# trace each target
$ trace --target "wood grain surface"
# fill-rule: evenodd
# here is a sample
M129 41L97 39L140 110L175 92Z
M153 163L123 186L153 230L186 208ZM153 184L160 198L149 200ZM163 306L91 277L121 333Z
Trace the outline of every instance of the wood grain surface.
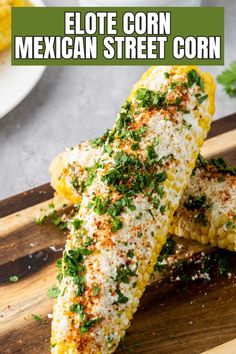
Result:
M51 188L48 184L0 202L0 349L0 353L38 353L49 354L50 322L48 316L52 311L53 300L48 298L47 291L52 284L56 284L56 273L55 260L60 257L65 240L65 233L60 231L53 225L49 223L40 226L35 224L35 218L42 208L46 208L53 193ZM236 284L235 277L216 277L206 284L193 283L187 289L177 282L170 282L168 274L158 277L148 287L141 301L141 305L135 316L124 340L118 348L116 353L181 354L199 354L234 338L236 330L236 306L234 305L236 293ZM205 156L219 155L225 157L230 164L236 164L236 114L212 124L211 134L204 147L203 152ZM202 251L207 252L215 252L215 250L190 241L185 241L183 246L184 255L196 254ZM9 276L17 275L20 281L13 283L9 281ZM35 320L32 315L40 315L43 320L42 324ZM232 354L236 353L234 345ZM183 254L178 254L181 259Z

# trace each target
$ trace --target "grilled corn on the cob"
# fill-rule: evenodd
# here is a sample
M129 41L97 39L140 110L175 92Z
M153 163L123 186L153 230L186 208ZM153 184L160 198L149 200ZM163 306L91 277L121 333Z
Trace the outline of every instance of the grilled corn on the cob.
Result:
M204 244L208 244L233 251L236 251L236 168L228 168L222 158L205 160L200 157L194 172L189 181L188 186L181 199L181 200L171 224L169 232L178 236L197 240ZM83 182L87 175L89 167L96 162L98 157L101 152L101 148L92 148L91 143L87 142L79 145L71 151L67 151L56 158L51 167L52 183L59 194L71 201L77 203L80 199L80 195L70 182L71 172L74 177L77 176L77 184ZM61 188L61 177L67 173L67 188ZM71 169L73 164L73 174Z
M209 244L230 250L236 251L236 168L228 168L223 159L213 159L206 161L201 158L198 162L197 166L185 192L182 198L171 225L170 232L176 235L191 239L197 240L204 244Z
M214 111L214 84L212 78L194 67L178 67L154 67L147 71L135 87L118 117L112 130L97 142L102 145L103 150L95 164L90 166L87 177L80 185L75 179L71 182L78 191L83 193L78 211L68 223L70 231L66 244L59 276L60 286L60 293L54 306L51 339L52 353L112 353L125 333L131 319L138 306L140 298L148 282L158 255L165 241L173 214L179 203L183 191L186 186L202 144L210 127L211 117ZM66 177L63 173L61 180L67 194ZM73 173L73 161L69 169Z

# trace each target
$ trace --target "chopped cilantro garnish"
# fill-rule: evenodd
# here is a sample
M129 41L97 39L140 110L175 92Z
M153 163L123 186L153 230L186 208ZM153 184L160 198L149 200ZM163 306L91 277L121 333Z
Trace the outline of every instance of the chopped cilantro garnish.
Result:
M83 333L87 332L91 326L92 326L97 323L98 323L103 319L99 318L95 318L93 319L89 319L91 320L84 321L80 329L80 332Z
M84 241L84 246L87 247L93 244L93 240L89 237L87 235L85 242Z
M117 217L113 217L111 220L111 226L112 224L111 230L112 232L116 232L117 231L123 227L123 224L121 220Z
M181 98L180 97L176 97L175 100L175 105L178 106L179 106L181 102Z
M98 295L100 290L99 286L95 285L93 287L93 296L97 296Z
M47 321L43 319L42 318L40 315L32 314L33 319L41 324L47 324Z
M124 197L114 203L113 203L109 206L108 211L107 211L110 216L114 217L118 216L123 212L125 207L127 207L131 210L134 211L136 208L134 204L132 203L132 199L128 197L124 196Z
M128 132L128 128L130 124L133 120L133 115L131 111L131 104L130 102L126 102L124 106L123 104L121 111L118 116L115 127L114 132L115 133L117 134L120 139L125 139L123 138L127 137Z
M129 266L127 265L122 265L118 267L117 270L116 282L119 283L123 282L124 283L128 284L130 281L130 277L135 276L136 274L136 272L131 270Z
M54 285L52 285L51 288L48 289L47 296L52 299L55 298L57 298L60 292L58 287Z
M97 196L94 201L94 206L93 210L99 215L102 215L106 213L107 212L109 200L106 200L104 203L101 198L102 197Z
M81 321L84 321L86 317L86 315L83 310L84 310L84 308L82 304L78 303L73 303L75 304L71 305L70 310L72 312L79 314Z
M162 186L158 184L155 188L156 193L160 196L161 199L164 195L164 190L163 186Z
M85 269L84 264L83 266L84 258L84 257L91 254L91 251L86 248L76 248L78 249L70 250L64 253L64 272L65 276L69 276L74 278L74 282L77 286L77 291L76 295L78 296L82 294L84 290L84 278L83 273Z
M186 208L191 211L197 211L197 213L194 218L196 222L200 223L201 225L206 226L208 225L208 221L206 215L206 210L212 207L212 205L211 203L207 201L207 199L205 195L200 196L196 196L190 195L187 201L185 201L184 206Z
M61 231L67 229L67 222L63 221L62 218L55 213L56 214L52 215L51 219L52 223L58 227Z
M73 280L75 285L77 286L77 289L75 293L76 296L81 296L83 293L85 289L85 285L84 284L85 280L83 275L79 275L81 276L74 276ZM83 271L86 269L84 267L80 267L80 270Z
M147 146L146 151L147 158L150 165L153 165L156 161L157 155L155 151L155 147L154 144L152 145Z
M63 277L62 272L62 258L61 258L57 260L56 263L56 264L58 271L57 279L59 283L60 283Z
M164 171L160 173L156 173L155 176L155 181L159 183L165 181L167 179L167 175L166 171Z
M16 281L17 283L19 279L18 276L14 275L9 277L9 281L15 283Z
M164 72L164 76L165 78L169 78L170 76L171 75L167 72Z
M166 205L163 205L160 207L160 211L163 215L165 213L166 209Z
M180 83L177 81L172 81L170 85L170 89L172 90Z
M198 98L199 105L200 104L201 104L208 98L208 94L204 95Z
M153 206L157 209L158 209L160 205L160 201L158 197L156 196L154 196L153 201Z
M95 139L90 142L93 147L95 147L102 146L106 141L110 133L110 131L108 128L107 130L102 136Z
M151 216L154 221L155 219L153 213L151 209L146 209L146 210Z
M187 82L188 87L192 87L195 83L198 87L199 85L201 89L204 93L204 82L200 76L197 72L197 71L193 69L191 70L187 73L188 83Z
M164 163L164 161L169 160L167 159L172 160L174 159L174 155L173 154L169 154L165 156L164 157L163 155L161 159L159 159L158 164L160 167L163 167Z
M35 219L35 223L38 225L42 225L45 221L47 219L47 215L42 215L44 216L38 217Z
M72 187L77 191L81 190L80 189L80 185L79 180L77 176L77 175L74 174L71 178L70 182L71 182Z
M225 226L226 230L235 229L236 227L236 222L235 224L232 220L228 220L224 226Z
M140 146L139 143L135 143L131 145L131 149L134 151L138 150Z
M134 253L133 250L129 250L127 254L127 255L129 258L133 258L134 257Z
M108 153L108 155L111 155L112 151L112 149L111 145L107 144L108 145L104 145L104 152Z
M74 219L71 223L75 230L81 229L80 228L82 225L84 221L79 219Z
M129 298L124 295L120 290L118 287L116 291L118 296L118 300L117 302L121 304L124 304L128 302L129 300Z
M70 250L64 253L64 260L65 266L64 271L65 275L70 276L77 276L78 272L82 269L83 271L83 267L81 267L82 262L83 264L84 256L91 255L91 251L86 248L79 248L71 250Z
M172 237L168 237L168 238L165 245L164 245L160 254L163 255L167 256L172 255L174 254L175 246L176 248L176 243Z
M207 209L211 207L211 205L207 200L205 195L199 196L190 195L188 198L188 199L184 204L184 205L188 210L195 211L193 210Z
M165 100L165 98L166 92L163 93L158 91L152 91L145 88L139 88L136 92L136 100L140 107L149 109L154 108L160 108Z

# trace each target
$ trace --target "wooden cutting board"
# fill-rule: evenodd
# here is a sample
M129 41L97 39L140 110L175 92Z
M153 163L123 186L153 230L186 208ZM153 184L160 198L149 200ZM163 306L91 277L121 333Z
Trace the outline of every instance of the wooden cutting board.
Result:
M7 199L0 202L0 352L4 354L10 353L43 354L49 353L50 323L48 316L52 311L53 300L48 298L47 291L52 284L56 284L56 271L55 262L60 256L65 240L65 234L49 223L41 226L35 225L35 215L48 204L54 193L48 183L47 184L35 189ZM118 348L116 353L181 354L198 354L236 337L236 284L235 277L219 277L206 284L193 284L186 289L178 283L170 283L167 275L149 285L141 301L140 307L124 340ZM208 139L202 151L204 156L223 156L231 165L236 164L236 114L214 122ZM196 243L188 241L184 245L184 254L204 252L214 252L214 250ZM13 283L9 281L9 277L17 274L19 278L18 282ZM37 322L32 315L40 315L43 319L43 323Z

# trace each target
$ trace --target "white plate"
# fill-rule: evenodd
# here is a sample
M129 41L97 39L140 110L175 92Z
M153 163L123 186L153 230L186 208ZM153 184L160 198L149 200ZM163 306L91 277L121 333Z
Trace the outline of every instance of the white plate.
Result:
M11 66L11 54L9 49L0 54L0 119L4 116L20 103L31 91L41 77L46 67L44 66ZM30 0L36 6L44 6L43 1L41 0Z

